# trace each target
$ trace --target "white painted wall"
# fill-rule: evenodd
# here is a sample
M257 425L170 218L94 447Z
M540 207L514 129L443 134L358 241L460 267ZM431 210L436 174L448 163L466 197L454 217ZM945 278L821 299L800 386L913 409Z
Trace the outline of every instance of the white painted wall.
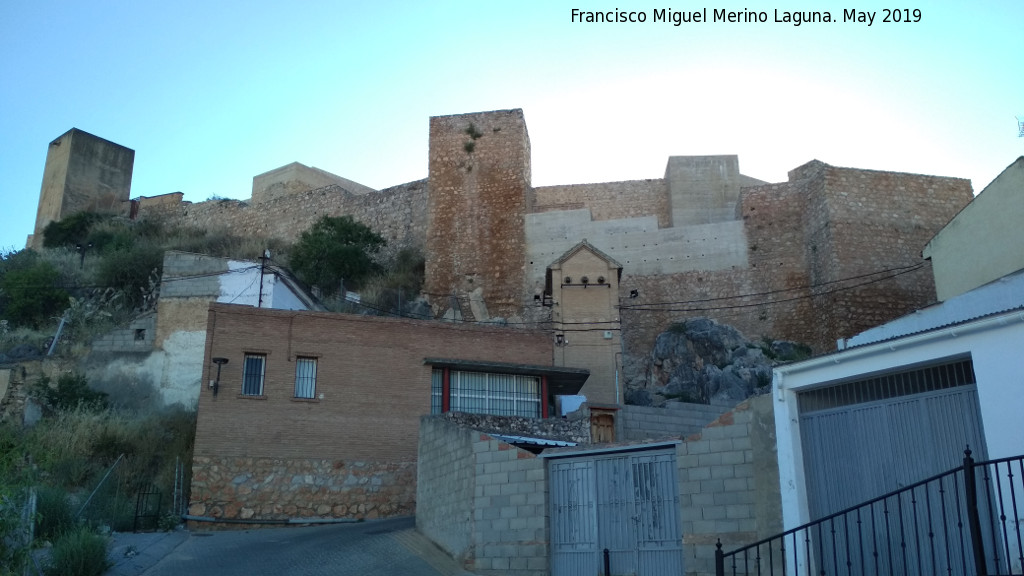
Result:
M893 370L942 358L970 354L973 360L988 457L992 459L1024 455L1024 311L1017 310L946 328L846 350L806 361L776 368L773 381L781 495L785 528L789 529L811 520L808 516L796 395L801 391L839 380L856 378L867 374Z

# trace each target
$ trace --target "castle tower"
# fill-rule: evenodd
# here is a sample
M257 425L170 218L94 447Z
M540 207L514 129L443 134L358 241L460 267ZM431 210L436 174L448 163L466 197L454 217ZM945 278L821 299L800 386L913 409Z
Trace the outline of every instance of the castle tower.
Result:
M50 143L47 154L34 233L28 240L28 247L42 248L43 238L42 232L49 223L82 211L121 214L127 215L135 151L78 129L73 128Z
M452 308L451 294L464 301L469 293L482 289L482 297L490 315L506 317L516 314L522 306L526 253L525 215L532 207L532 197L529 138L521 109L434 117L430 121L428 229L425 292L429 295L437 311L442 312Z

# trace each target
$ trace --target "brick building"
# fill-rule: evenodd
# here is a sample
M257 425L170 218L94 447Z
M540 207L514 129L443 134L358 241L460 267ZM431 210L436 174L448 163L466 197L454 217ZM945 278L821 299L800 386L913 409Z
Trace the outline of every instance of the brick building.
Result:
M587 370L552 367L552 343L544 332L471 324L459 324L302 311L272 310L214 303L209 308L203 381L205 385L199 399L190 508L191 519L272 523L305 518L371 518L412 513L415 509L417 441L420 416L449 410L540 417L546 415L553 395L576 393L587 378Z

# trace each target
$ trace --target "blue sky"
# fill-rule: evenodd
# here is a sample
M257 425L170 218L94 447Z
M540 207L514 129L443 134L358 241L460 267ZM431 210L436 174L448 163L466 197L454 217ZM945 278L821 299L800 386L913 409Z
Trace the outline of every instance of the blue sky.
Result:
M652 22L652 10L712 10L724 5L697 0L670 4L620 0L427 2L200 2L3 0L0 11L0 249L20 249L32 231L48 142L74 126L136 150L132 197L182 191L186 200L201 201L210 197L249 198L253 176L294 161L315 166L378 189L426 176L429 116L523 107L533 147L533 184L544 185L662 177L668 155L739 154L741 171L762 180L783 181L787 171L814 158L836 165L970 178L977 192L1024 151L1024 139L1017 138L1015 116L1024 117L1024 1L934 1L905 7L922 10L920 23L882 23L882 9L899 3L749 2L728 8L767 12L767 23L693 23L680 26ZM873 25L850 23L775 24L775 11L826 10L841 21L844 8L878 12ZM609 24L571 23L571 9L645 11L647 23Z

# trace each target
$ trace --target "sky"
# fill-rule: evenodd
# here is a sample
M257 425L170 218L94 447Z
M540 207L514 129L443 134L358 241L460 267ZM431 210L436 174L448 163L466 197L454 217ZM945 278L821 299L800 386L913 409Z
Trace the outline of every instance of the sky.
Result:
M707 0L666 3L619 0L531 1L281 1L2 0L0 12L0 252L21 249L33 228L48 143L74 126L136 151L131 197L181 192L193 203L216 197L248 199L254 176L295 161L380 189L427 176L429 116L522 107L531 139L534 186L662 178L669 155L738 154L742 173L771 182L786 181L788 171L813 159L840 166L969 178L977 193L1024 151L1015 117L1024 118L1024 0L920 0L916 3L748 1L729 6ZM767 22L655 22L656 12L705 12L712 20L715 8L764 12ZM634 12L647 22L573 22L572 10ZM788 12L827 11L836 22L775 22ZM907 7L912 22L883 22L885 8ZM873 23L844 21L844 9L875 13Z

